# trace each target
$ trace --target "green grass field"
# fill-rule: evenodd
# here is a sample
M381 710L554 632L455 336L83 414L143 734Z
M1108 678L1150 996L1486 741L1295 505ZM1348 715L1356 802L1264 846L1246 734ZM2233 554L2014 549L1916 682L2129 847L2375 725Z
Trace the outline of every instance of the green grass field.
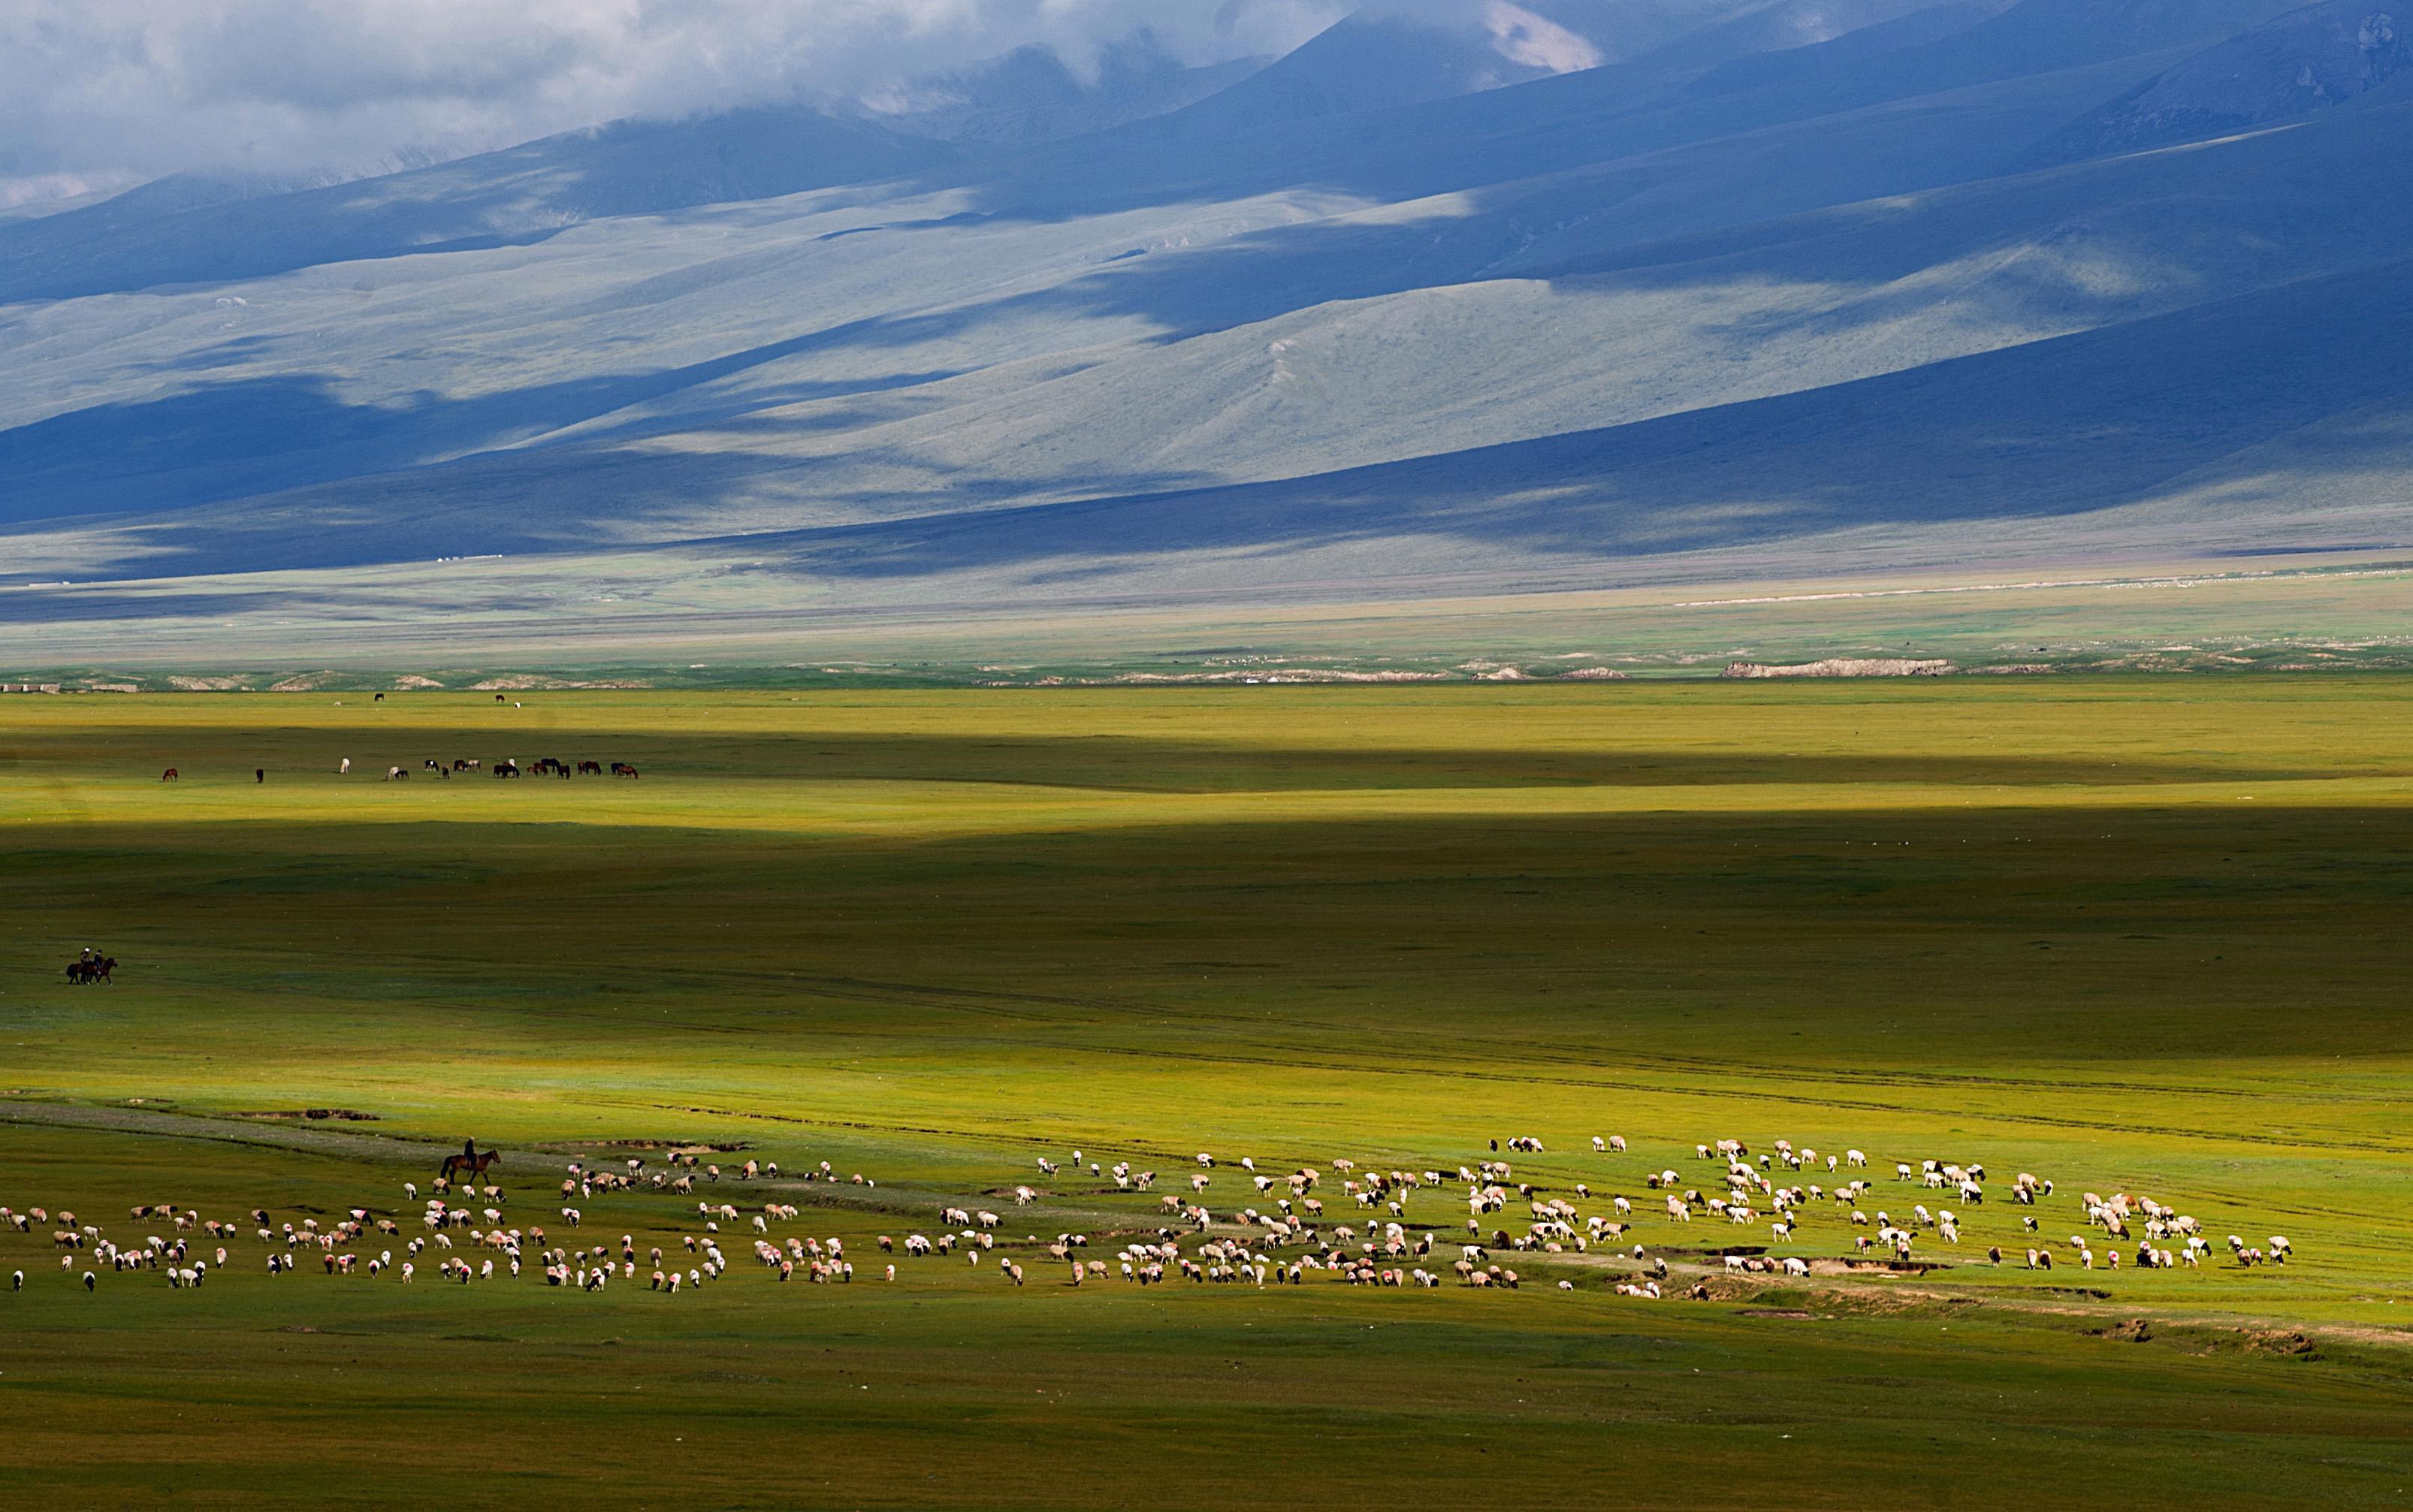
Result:
M0 1236L0 1489L82 1505L518 1504L1062 1506L1369 1496L1442 1505L1543 1494L1634 1506L2068 1504L2144 1496L2213 1505L2401 1505L2413 1495L2413 1019L2405 1010L2413 865L2413 681L2267 676L1885 683L881 692L209 695L1 699L0 1204L75 1213L120 1246L175 1232L135 1204L331 1224L358 1206L403 1225L347 1248L402 1256L437 1160L469 1135L504 1152L505 1223L568 1243L686 1252L696 1200L659 1191L561 1198L564 1167L718 1143L727 1276L672 1297L621 1278L603 1292L435 1276L271 1274L249 1222L201 1289L59 1256L48 1220ZM1503 1253L1519 1289L1203 1284L1069 1283L1046 1241L1077 1231L1096 1260L1153 1234L1206 1150L1217 1231L1260 1197L1236 1164L1322 1170L1323 1238L1391 1216L1350 1202L1337 1160L1447 1176L1402 1204L1444 1274L1470 1236L1461 1167L1490 1158L1589 1215L1633 1197L1633 1231L1586 1253ZM1729 1278L1721 1249L1836 1260L1865 1232L1822 1197L1782 1243L1765 1222L1669 1221L1647 1172L1721 1191L1716 1139L1868 1152L1872 1169L1772 1178L1874 1180L1863 1209L1958 1208L1961 1242L1920 1232L1917 1270ZM2213 1249L2198 1269L2082 1268L2084 1191L2147 1195L2199 1219ZM888 1261L874 1238L928 1233L950 1205L993 1208L1027 1285L955 1256ZM753 1261L748 1209L796 1204L771 1234L843 1239L852 1284L783 1283ZM511 756L633 762L640 779L379 778L390 764ZM1983 1207L1894 1179L1925 1158L1986 1165ZM1636 1241L1710 1300L1620 1297ZM59 970L86 943L122 961L111 986L70 988ZM1162 1172L1148 1194L1066 1164L1074 1150ZM2293 1240L2291 1264L2241 1268L2228 1235ZM2035 1209L2007 1200L2018 1171L2057 1183ZM1483 1232L1531 1221L1516 1190ZM736 1179L746 1158L777 1162L778 1182Z

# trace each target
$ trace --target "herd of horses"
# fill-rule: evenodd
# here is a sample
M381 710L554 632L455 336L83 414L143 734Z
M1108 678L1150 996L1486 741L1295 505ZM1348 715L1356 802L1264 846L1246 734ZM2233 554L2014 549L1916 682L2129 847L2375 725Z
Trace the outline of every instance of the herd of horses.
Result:
M518 778L526 775L570 777L574 773L580 776L604 776L605 764L592 760L581 760L573 763L551 757L540 759L525 768L509 757L494 763L490 770L496 778ZM478 759L457 759L449 765L432 757L422 763L422 769L448 778L456 773L471 773L486 769ZM641 775L633 764L614 761L608 769L614 778L637 778ZM397 765L389 768L386 780L404 780L411 775L408 768Z
M593 760L580 760L573 764L555 758L542 758L524 770L513 759L507 758L494 763L490 770L496 778L518 778L529 773L540 776L554 775L566 778L573 776L604 776L606 764ZM448 778L456 773L474 772L487 769L479 759L458 759L448 764L431 757L422 763L422 769ZM609 763L609 774L614 778L640 778L639 768L626 762ZM385 780L407 780L412 770L401 765L390 765ZM161 773L161 782L180 781L179 769L170 766ZM338 773L348 775L352 764L348 757L339 763ZM264 781L264 772L255 775Z

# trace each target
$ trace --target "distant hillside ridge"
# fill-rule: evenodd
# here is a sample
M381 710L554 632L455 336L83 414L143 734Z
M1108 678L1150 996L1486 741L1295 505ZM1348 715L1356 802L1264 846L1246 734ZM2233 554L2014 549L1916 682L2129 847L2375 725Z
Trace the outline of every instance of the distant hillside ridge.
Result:
M2195 141L2294 119L2370 97L2406 97L2405 90L2387 87L2405 79L2413 64L2413 24L2400 25L2394 12L2370 0L2327 0L2287 14L2213 47L2099 109L2047 142L2034 155L2036 162L2057 162Z

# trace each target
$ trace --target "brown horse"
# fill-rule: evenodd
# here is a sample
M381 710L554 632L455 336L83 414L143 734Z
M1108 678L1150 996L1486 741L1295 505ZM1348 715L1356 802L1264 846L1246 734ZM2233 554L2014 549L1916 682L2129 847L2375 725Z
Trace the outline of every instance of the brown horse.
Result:
M170 782L179 780L179 774L177 768L170 767L163 771L161 778L162 782Z
M493 1150L479 1151L474 1157L462 1154L448 1155L443 1162L439 1173L440 1178L448 1181L457 1180L465 1172L473 1182L481 1179L489 1167L498 1163L499 1153Z
M96 982L106 985L111 984L113 970L117 963L113 957L103 956L89 960L80 960L69 964L65 971L71 985L90 985Z

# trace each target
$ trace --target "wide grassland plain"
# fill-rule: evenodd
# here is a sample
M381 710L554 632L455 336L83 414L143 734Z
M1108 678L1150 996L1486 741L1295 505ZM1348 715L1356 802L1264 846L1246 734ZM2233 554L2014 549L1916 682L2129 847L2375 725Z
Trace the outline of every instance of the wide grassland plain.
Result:
M357 1205L420 1231L403 1188L469 1134L504 1151L507 1223L687 1258L693 1199L600 1193L560 1219L562 1169L710 1141L781 1165L781 1181L703 1183L714 1201L800 1206L774 1233L844 1239L852 1285L781 1284L751 1262L749 1221L722 1223L732 1275L672 1297L623 1280L596 1296L521 1279L453 1284L303 1270L273 1279L249 1227L200 1291L104 1268L88 1295L41 1223L0 1236L0 1490L58 1505L489 1504L1084 1506L1377 1497L1433 1505L1547 1493L1628 1506L2071 1505L2142 1494L2197 1505L2403 1505L2413 1492L2412 1121L2413 680L2260 676L1803 684L895 692L193 695L0 698L0 1203L73 1211L122 1245L168 1230L136 1203L331 1223ZM1333 1164L1455 1172L1517 1134L1545 1141L1516 1174L1591 1212L1635 1196L1635 1231L1589 1253L1512 1254L1520 1290L1068 1283L1044 1242L1077 1230L1106 1258L1214 1151L1210 1208L1268 1207L1232 1163L1323 1169L1328 1224L1366 1224ZM1928 1272L1726 1280L1720 1247L1836 1258L1863 1232L1816 1200L1795 1236L1663 1215L1647 1171L1718 1188L1694 1145L1722 1137L1870 1153L1873 1209L1961 1207L1961 1242L1921 1237ZM2142 1193L2201 1219L2214 1250L2200 1270L2080 1267L2085 1191ZM1026 1286L961 1256L885 1263L874 1237L926 1232L951 1203L997 1208ZM630 762L639 779L436 778L424 759ZM1614 1296L1634 1240L1719 1292L1710 1302ZM1983 1162L1982 1208L1894 1180L1896 1161ZM1404 1204L1455 1259L1468 1213L1456 1182ZM1066 1164L1073 1150L1164 1173L1145 1196ZM123 962L113 986L69 988L59 969L87 942ZM2294 1241L2292 1264L2239 1268L2228 1234ZM2057 1182L2038 1209L2006 1201L2017 1171ZM2026 1270L2030 1212L2062 1264ZM332 1106L376 1121L260 1117Z

